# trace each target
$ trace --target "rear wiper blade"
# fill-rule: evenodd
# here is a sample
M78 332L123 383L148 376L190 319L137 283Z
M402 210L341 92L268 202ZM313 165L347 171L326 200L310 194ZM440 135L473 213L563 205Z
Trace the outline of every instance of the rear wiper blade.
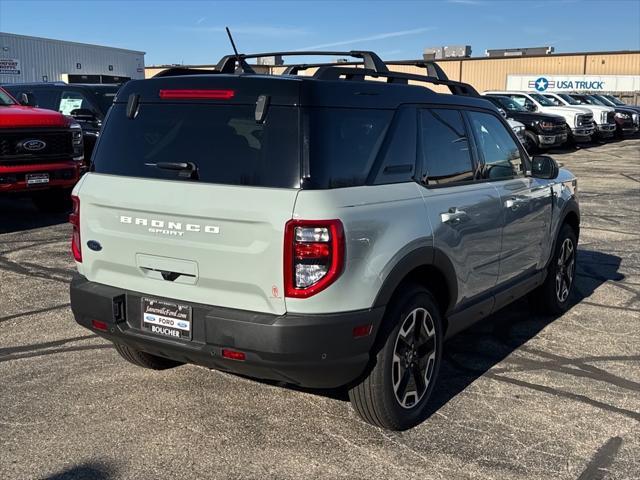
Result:
M159 162L155 163L146 163L145 165L149 166L153 166L162 169L167 170L178 171L180 177L189 178L189 179L198 180L199 178L199 170L197 165L193 162Z

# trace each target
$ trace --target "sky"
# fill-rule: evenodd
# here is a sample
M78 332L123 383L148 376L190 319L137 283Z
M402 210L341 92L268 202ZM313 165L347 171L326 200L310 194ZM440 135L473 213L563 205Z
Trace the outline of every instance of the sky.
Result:
M236 1L232 2L152 0L72 1L0 0L0 31L5 32L118 47L146 52L145 64L211 64L232 51L223 28L229 25L241 53L311 49L349 50L353 49L374 50L384 59L392 60L420 58L425 47L465 44L472 46L473 56L483 56L486 49L553 45L557 52L628 50L640 50L640 0L528 0L517 1L503 0L341 1Z

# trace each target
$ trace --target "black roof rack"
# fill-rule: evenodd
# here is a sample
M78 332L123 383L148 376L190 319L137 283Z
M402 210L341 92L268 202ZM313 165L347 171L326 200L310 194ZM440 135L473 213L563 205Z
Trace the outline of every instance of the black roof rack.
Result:
M425 68L428 75L423 75L391 71L379 72L366 68L357 68L363 62L345 62L289 65L281 75L297 75L300 71L312 68L319 68L311 78L326 80L336 80L341 78L364 81L366 76L387 78L388 83L399 83L408 84L409 80L447 86L453 95L480 96L476 89L467 83L449 80L445 72L434 62L418 60L410 62L387 62L386 65L412 65Z
M222 73L254 73L253 69L244 61L247 59L280 56L332 56L361 58L366 68L379 72L387 72L388 70L385 64L376 53L369 51L359 51L353 50L351 51L297 51L250 54L227 55L220 60L216 66L216 70ZM236 65L238 59L240 59L240 65Z
M274 52L250 54L226 55L219 61L214 70L206 70L178 67L168 69L155 75L155 77L162 77L207 74L250 74L255 72L245 59L279 56L326 56L351 57L363 60L355 62L335 62L291 65L286 67L282 75L297 75L300 71L312 68L319 68L311 78L319 80L335 80L342 79L360 81L365 81L365 77L382 78L387 78L387 83L408 84L410 80L447 86L453 95L479 96L478 92L470 84L449 80L445 72L435 62L422 60L387 62L391 65L412 65L425 68L427 75L422 75L390 71L386 63L382 61L378 55L370 51L353 51L308 51ZM358 68L361 64L365 68Z

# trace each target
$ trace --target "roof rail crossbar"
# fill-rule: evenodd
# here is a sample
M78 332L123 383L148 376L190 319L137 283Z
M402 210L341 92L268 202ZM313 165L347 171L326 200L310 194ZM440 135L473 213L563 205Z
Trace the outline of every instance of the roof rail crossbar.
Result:
M409 61L384 61L388 71L388 65L410 65L418 67L425 68L427 72L427 76L436 78L440 80L450 80L444 71L435 61L414 60ZM354 66L363 65L363 62L328 62L324 63L296 64L287 66L286 70L282 74L296 75L300 70L305 70L311 68L321 67L330 65L341 66Z
M442 68L434 61L418 60L414 61L387 61L386 63L389 65L410 65L418 67L425 68L427 72L427 76L433 77L442 80L450 80Z
M388 71L386 72L378 72L368 69L361 69L349 67L342 67L330 65L326 65L318 68L312 78L323 80L337 80L343 78L347 80L357 80L364 79L366 76L387 78L388 83L408 83L409 80L447 86L452 94L467 96L479 96L479 93L471 85L461 82L429 76L408 73Z
M366 68L380 73L389 71L387 67L377 54L371 51L363 51L353 50L351 51L303 51L273 52L250 54L228 55L222 58L216 66L216 70L222 73L235 73L237 60L241 59L241 64L237 69L242 73L254 73L253 69L244 61L247 59L280 56L329 56L361 58Z

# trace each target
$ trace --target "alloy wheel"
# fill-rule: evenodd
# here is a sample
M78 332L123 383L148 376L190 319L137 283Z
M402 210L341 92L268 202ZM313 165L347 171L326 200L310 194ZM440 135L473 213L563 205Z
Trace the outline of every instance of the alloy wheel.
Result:
M394 350L392 368L392 380L395 397L399 404L404 408L409 409L417 405L424 396L432 378L436 355L436 342L434 321L429 312L423 308L416 308L403 320L396 339Z
M574 277L575 267L575 251L573 243L570 238L565 238L562 244L558 257L556 275L556 291L557 299L562 303L566 301L569 295Z

